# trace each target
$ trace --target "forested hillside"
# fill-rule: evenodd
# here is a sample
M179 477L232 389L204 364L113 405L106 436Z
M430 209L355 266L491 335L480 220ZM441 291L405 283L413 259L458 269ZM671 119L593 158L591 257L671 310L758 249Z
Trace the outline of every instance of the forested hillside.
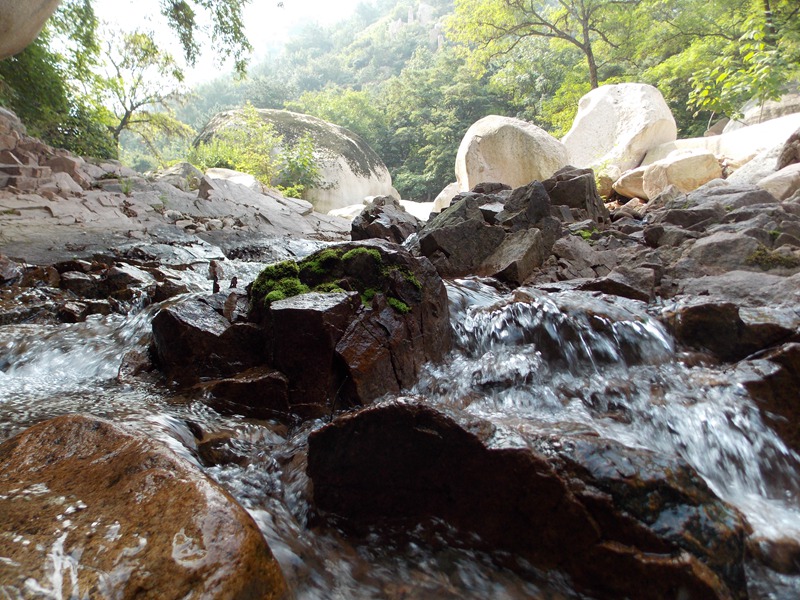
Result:
M362 3L351 17L327 28L310 22L280 51L250 65L243 79L230 74L187 90L171 57L143 38L127 38L110 45L91 26L89 0L70 0L37 44L15 58L0 61L0 102L13 107L44 138L83 152L115 154L117 137L123 144L122 158L142 171L185 157L193 136L217 111L251 104L257 108L283 108L308 113L349 128L367 140L388 166L404 198L430 199L453 180L453 164L458 144L467 128L479 118L492 113L526 118L559 137L568 130L581 96L597 85L637 80L658 86L671 106L683 137L700 135L718 116L734 116L745 100L774 98L797 80L800 61L800 7L795 0L427 0L378 0ZM132 81L146 73L158 73L160 92L124 106ZM102 76L90 75L94 55L95 66L114 54L127 57ZM18 80L21 64L38 66L39 80L31 84ZM58 38L72 40L73 52L54 51L51 41ZM250 39L257 51L265 40ZM53 99L53 106L44 106L43 95Z

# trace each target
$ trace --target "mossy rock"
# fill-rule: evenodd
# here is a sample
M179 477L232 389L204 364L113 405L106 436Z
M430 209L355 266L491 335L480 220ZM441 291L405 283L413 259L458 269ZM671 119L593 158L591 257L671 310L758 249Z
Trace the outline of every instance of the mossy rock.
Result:
M387 304L400 314L408 314L422 299L422 286L414 270L413 257L408 256L399 261L400 253L387 251L392 246L366 242L362 244L351 243L325 248L297 262L289 260L266 267L252 284L249 290L251 305L251 320L260 322L272 302L310 292L326 293L348 291L359 292L364 307L371 308L374 298L380 294L386 296Z

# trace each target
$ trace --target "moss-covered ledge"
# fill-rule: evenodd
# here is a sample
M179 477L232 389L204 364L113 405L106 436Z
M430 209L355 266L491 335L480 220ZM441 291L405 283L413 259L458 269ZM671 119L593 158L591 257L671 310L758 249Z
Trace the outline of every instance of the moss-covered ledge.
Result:
M273 302L312 292L327 293L349 291L358 292L365 307L370 308L376 296L380 294L386 297L386 303L399 313L404 314L411 312L413 306L422 301L422 285L414 271L414 265L405 260L398 260L397 250L388 251L391 246L366 242L358 244L352 243L325 248L299 261L288 260L268 266L259 275L249 288L251 321L260 321Z

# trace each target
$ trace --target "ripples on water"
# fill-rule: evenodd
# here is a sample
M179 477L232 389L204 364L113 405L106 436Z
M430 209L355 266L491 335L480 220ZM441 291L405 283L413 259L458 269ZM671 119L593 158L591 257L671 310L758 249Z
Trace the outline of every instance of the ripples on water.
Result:
M519 419L537 428L592 431L627 445L680 456L696 468L720 497L740 507L761 537L800 539L800 472L797 459L764 423L731 368L688 366L678 360L670 336L638 303L575 292L545 293L524 288L506 296L479 281L461 280L448 285L456 347L445 365L430 367L414 390L434 403L447 404L491 420ZM333 530L308 526L310 485L305 475L305 446L308 434L322 423L308 423L295 432L275 423L224 415L151 383L119 384L115 377L127 351L148 346L154 306L129 317L93 317L86 323L53 327L22 325L0 327L0 441L43 419L79 411L130 423L167 443L179 454L199 465L196 430L219 436L242 462L207 467L208 474L227 488L253 515L272 547L298 598L578 598L565 581L530 569L526 579L497 567L498 558L457 547L451 531L444 550L431 551L426 539L443 524L389 539L377 534L355 544ZM799 579L767 573L752 586L756 596L763 598L798 597Z

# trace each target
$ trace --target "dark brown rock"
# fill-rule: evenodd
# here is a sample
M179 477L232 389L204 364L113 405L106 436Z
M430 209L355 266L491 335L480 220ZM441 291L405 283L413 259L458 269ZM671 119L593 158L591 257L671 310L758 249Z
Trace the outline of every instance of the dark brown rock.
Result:
M707 350L723 361L736 361L777 344L797 339L800 325L800 317L791 311L749 309L738 303L721 300L706 300L701 298L682 302L664 312L663 318L677 340L682 343L695 348Z
M159 366L170 379L189 386L203 379L213 379L230 376L265 362L264 338L260 329L251 324L232 324L204 301L194 298L190 298L162 309L157 313L152 323L154 348Z
M233 413L255 418L267 419L284 417L290 413L288 381L285 375L269 367L255 367L229 378L215 381L201 386L213 398L208 403L218 411L228 414Z
M767 354L760 360L767 363L762 376L745 382L745 386L760 408L765 419L787 445L796 452L800 453L800 381L800 343L789 343Z
M279 568L253 519L224 490L186 462L148 438L94 417L68 416L41 423L0 445L0 535L4 540L0 576L6 594L23 597L36 592L55 597L86 597L105 596L123 599L180 599L193 596L232 599L278 599L286 596L286 586Z
M308 472L313 482L314 500L319 509L358 525L381 523L412 524L439 517L462 531L476 533L475 545L513 552L540 568L564 570L582 587L603 597L668 598L747 598L747 591L743 566L747 528L737 511L717 499L691 467L683 462L588 436L545 436L527 431L524 424L501 432L494 425L471 418L451 417L416 402L400 401L369 408L339 418L311 435L309 442Z
M293 411L307 417L316 417L331 411L334 407L346 374L337 357L337 345L361 306L359 294L355 292L336 293L307 293L275 302L271 305L270 314L271 323L269 343L270 362L288 378L288 398Z
M419 229L421 223L418 219L406 211L404 207L394 198L387 196L380 196L373 199L352 222L351 231L352 240L381 239L400 244Z
M60 281L60 287L73 293L80 298L99 298L103 296L102 285L101 287L100 277L94 274L75 271L68 271L61 274Z
M566 166L559 170L550 178L542 182L554 206L560 205L567 206L574 211L576 220L589 218L601 225L606 225L610 223L610 215L597 190L594 172L590 169L580 169L570 166Z

